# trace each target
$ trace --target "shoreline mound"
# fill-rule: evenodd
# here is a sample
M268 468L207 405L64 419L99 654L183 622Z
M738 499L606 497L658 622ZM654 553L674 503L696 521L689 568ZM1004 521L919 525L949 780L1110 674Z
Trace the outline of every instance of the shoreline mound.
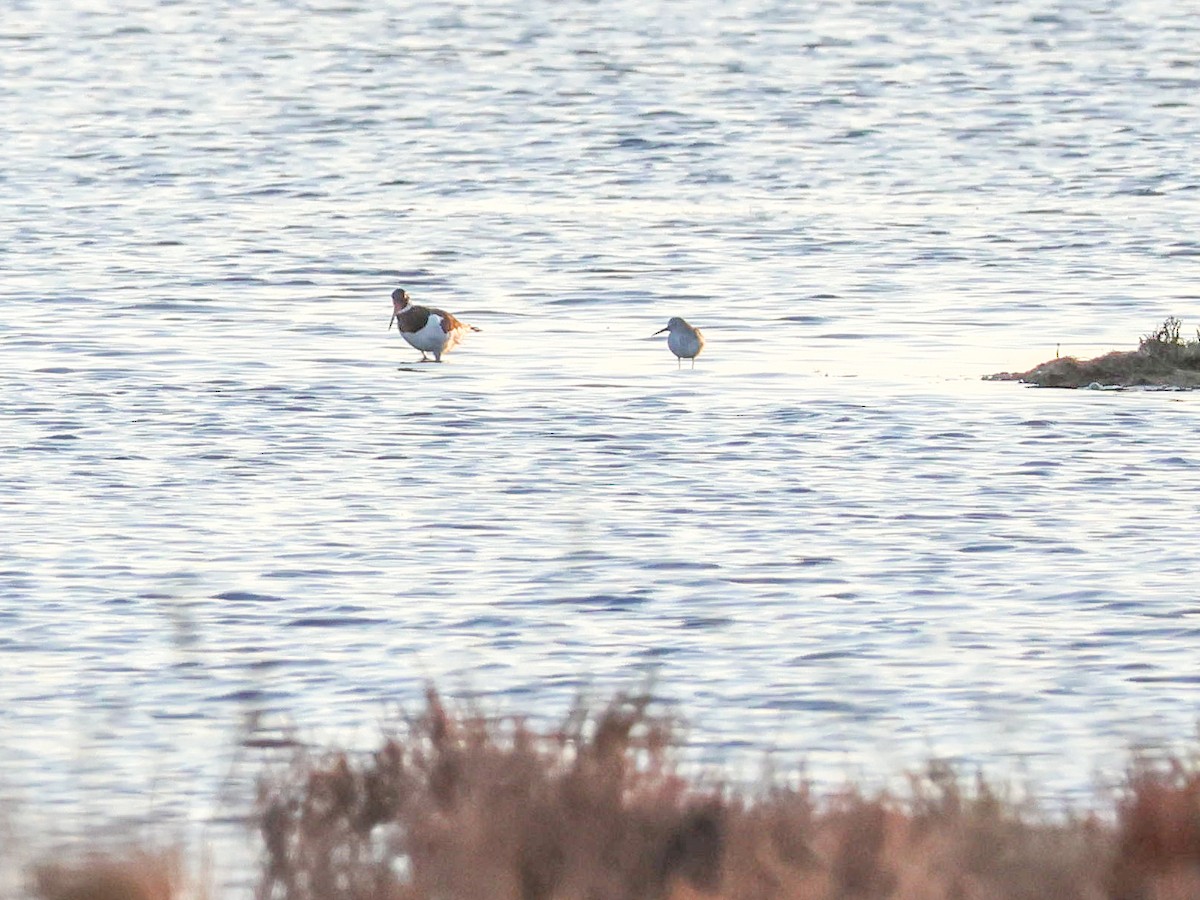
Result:
M1181 321L1173 316L1167 318L1155 331L1142 337L1136 350L1111 352L1085 361L1069 356L1049 360L1025 372L1013 373L1006 372L985 376L984 381L1016 381L1041 387L1070 388L1128 388L1133 387L1190 390L1200 388L1200 329L1195 341L1184 341L1181 336Z

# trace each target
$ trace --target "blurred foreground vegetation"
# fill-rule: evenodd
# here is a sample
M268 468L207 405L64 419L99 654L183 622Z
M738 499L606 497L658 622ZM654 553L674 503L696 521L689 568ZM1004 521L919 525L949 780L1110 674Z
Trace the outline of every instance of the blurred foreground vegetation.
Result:
M645 697L620 696L602 709L579 710L555 729L534 729L519 717L491 718L470 705L450 706L431 689L423 709L368 754L298 751L289 765L262 776L255 819L262 852L256 891L261 900L629 900L900 898L939 900L1200 899L1200 768L1188 761L1133 765L1110 808L1052 820L1004 799L981 778L968 783L937 767L911 778L905 796L849 788L820 795L803 782L769 784L751 796L710 779L683 776L674 761L678 731L672 718L652 712ZM185 877L179 854L141 851L46 861L29 872L30 894L47 900L178 900L213 895Z

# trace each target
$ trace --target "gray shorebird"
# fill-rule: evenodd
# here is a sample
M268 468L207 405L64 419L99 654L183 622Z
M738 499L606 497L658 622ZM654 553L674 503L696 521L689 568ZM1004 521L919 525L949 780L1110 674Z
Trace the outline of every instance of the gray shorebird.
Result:
M677 358L677 368L681 366L682 358L688 358L692 360L692 368L694 368L695 358L704 349L705 341L700 330L690 325L683 318L675 316L671 318L665 328L654 334L661 334L665 331L669 331L667 342L669 349Z
M429 362L427 354L432 353L434 362L441 362L442 354L450 351L471 331L481 331L477 327L464 323L451 314L442 310L413 304L407 290L399 288L392 293L393 311L388 330L394 320L400 334L407 343L422 352L421 362Z

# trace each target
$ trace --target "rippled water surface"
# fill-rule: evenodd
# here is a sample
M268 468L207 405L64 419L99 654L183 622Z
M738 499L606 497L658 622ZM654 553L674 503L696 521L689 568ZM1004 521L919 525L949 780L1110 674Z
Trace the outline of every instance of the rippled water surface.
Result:
M293 722L312 739L368 742L391 701L412 701L424 680L489 697L494 707L557 716L580 689L602 694L656 672L657 692L688 718L695 757L750 772L764 749L806 760L816 778L902 769L934 754L1026 775L1051 791L1078 792L1120 766L1130 745L1172 743L1193 734L1198 695L1200 458L1194 394L1039 391L978 380L985 373L1131 344L1171 313L1195 325L1200 241L1200 24L1185 8L1165 2L534 3L28 2L0 13L0 198L0 525L0 764L3 794L40 811L205 823L222 814L237 737L253 724ZM482 328L440 366L413 366L417 354L385 329L395 285ZM704 327L709 344L694 370L679 370L656 331L674 314Z

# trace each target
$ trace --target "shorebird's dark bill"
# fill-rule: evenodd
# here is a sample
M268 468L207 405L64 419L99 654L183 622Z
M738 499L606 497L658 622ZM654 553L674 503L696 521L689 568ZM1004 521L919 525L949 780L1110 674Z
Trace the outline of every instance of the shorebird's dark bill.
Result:
M389 321L388 330L390 330L391 325L396 319L396 314L394 311Z

